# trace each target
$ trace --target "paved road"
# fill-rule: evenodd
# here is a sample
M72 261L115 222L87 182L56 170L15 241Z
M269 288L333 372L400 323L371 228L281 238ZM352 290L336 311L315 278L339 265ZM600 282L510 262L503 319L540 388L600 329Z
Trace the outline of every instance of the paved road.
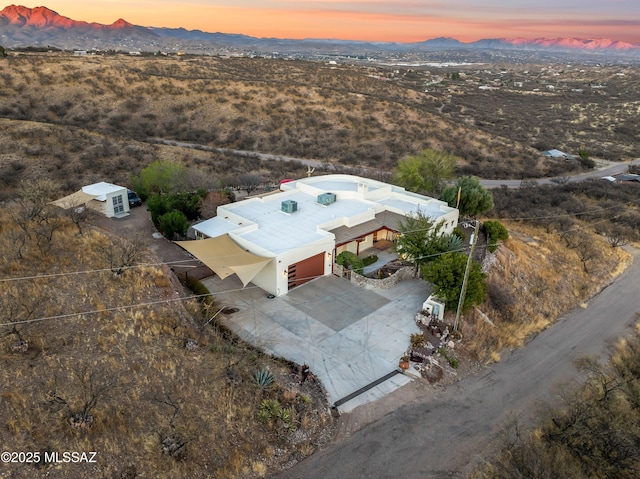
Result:
M401 407L346 439L310 457L278 477L282 479L294 478L317 479L393 478L420 479L462 477L485 450L501 424L512 413L525 419L531 415L537 400L546 400L553 396L553 386L576 376L571 360L583 355L605 355L610 342L626 333L640 307L636 298L640 281L640 253L635 252L633 265L618 279L594 298L586 309L576 310L498 363L484 370L481 375L463 380L419 404Z
M559 181L578 182L593 178L601 178L607 176L612 176L628 172L629 165L640 165L640 158L629 162L615 163L605 167L596 169L588 172L566 177L552 178L541 178L533 180L539 185L552 184ZM509 188L518 188L522 185L522 180L495 180L481 179L481 183L488 188L497 188L505 186Z

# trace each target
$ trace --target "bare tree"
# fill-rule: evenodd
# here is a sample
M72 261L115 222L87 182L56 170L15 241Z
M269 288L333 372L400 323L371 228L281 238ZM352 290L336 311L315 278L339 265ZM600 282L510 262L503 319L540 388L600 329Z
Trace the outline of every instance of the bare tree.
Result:
M185 458L187 451L187 445L199 437L207 426L207 422L197 421L193 421L189 414L183 414L183 408L185 405L185 400L179 398L178 388L174 384L171 392L164 391L153 396L153 401L161 405L168 406L171 416L168 422L168 428L164 428L156 432L160 442L161 451L165 454L177 460L181 460Z
M16 340L10 344L12 352L25 353L28 351L29 343L26 332L31 324L30 321L42 313L50 299L48 292L43 287L36 284L26 287L15 284L4 283L0 285L0 309L2 312L3 320L0 325L4 330L5 335L12 335Z
M177 460L183 459L186 453L186 446L190 440L184 438L182 434L176 430L175 422L182 405L182 401L175 400L172 394L165 393L163 396L155 396L154 399L157 403L165 405L169 407L171 411L171 418L168 423L169 427L169 432L158 432L162 452L167 455Z
M584 240L578 243L575 249L579 259L582 263L584 272L589 273L588 263L597 256L598 252L590 239L584 237Z
M249 195L253 192L265 181L263 177L259 175L247 173L239 175L238 179L242 188L246 190L248 195Z
M49 179L39 179L32 183L22 182L13 208L9 209L11 217L27 238L33 239L41 250L46 250L52 241L54 232L63 226L57 210L50 202L58 193L58 186Z
M88 216L88 211L86 205L75 202L70 200L58 202L59 206L63 209L65 216L69 218L73 224L77 227L79 236L83 234L83 225Z
M136 265L143 258L143 249L142 244L138 241L128 241L124 240L117 243L111 243L99 247L103 255L108 262L111 270L116 276L120 276L128 269Z
M83 431L89 430L93 424L94 418L92 412L98 405L98 403L108 395L116 386L116 380L109 376L104 376L85 364L86 365L75 365L72 369L73 380L72 384L79 386L80 392L75 399L66 399L56 391L56 387L47 394L50 403L60 404L66 408L69 420L69 424L75 429ZM74 393L69 393L66 397L71 397ZM58 382L56 377L56 386Z
M598 234L604 236L613 248L627 245L633 236L633 229L625 225L619 224L604 224L598 226L597 230Z

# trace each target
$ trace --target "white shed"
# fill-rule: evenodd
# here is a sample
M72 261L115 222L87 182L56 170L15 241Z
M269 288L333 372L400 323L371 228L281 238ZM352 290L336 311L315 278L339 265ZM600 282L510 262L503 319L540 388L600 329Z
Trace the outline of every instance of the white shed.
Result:
M128 199L127 188L109 183L105 182L101 182L82 187L79 191L53 202L52 203L63 208L75 208L84 206L100 213L108 217L120 217L128 215L130 210Z
M128 200L127 189L126 187L104 182L101 182L83 187L81 192L94 196L93 200L87 203L87 207L96 210L108 217L115 217L127 215L130 209Z

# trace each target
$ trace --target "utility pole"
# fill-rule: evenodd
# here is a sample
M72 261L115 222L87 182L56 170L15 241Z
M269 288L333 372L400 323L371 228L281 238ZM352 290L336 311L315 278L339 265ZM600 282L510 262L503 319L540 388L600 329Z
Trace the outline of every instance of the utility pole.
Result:
M456 316L453 329L457 332L462 307L465 298L467 283L475 245L476 244L479 221L475 219L474 231L471 238L471 248L469 253L464 276L457 309Z

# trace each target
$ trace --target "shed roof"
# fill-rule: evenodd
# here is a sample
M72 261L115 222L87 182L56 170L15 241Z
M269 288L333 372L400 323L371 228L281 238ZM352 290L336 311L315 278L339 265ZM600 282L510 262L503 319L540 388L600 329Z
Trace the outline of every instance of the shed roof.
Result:
M628 173L626 174L621 174L615 178L619 181L640 181L640 175Z
M83 192L94 196L99 201L106 201L106 195L117 192L121 190L126 190L125 187L105 182L100 182L93 184L82 187Z

